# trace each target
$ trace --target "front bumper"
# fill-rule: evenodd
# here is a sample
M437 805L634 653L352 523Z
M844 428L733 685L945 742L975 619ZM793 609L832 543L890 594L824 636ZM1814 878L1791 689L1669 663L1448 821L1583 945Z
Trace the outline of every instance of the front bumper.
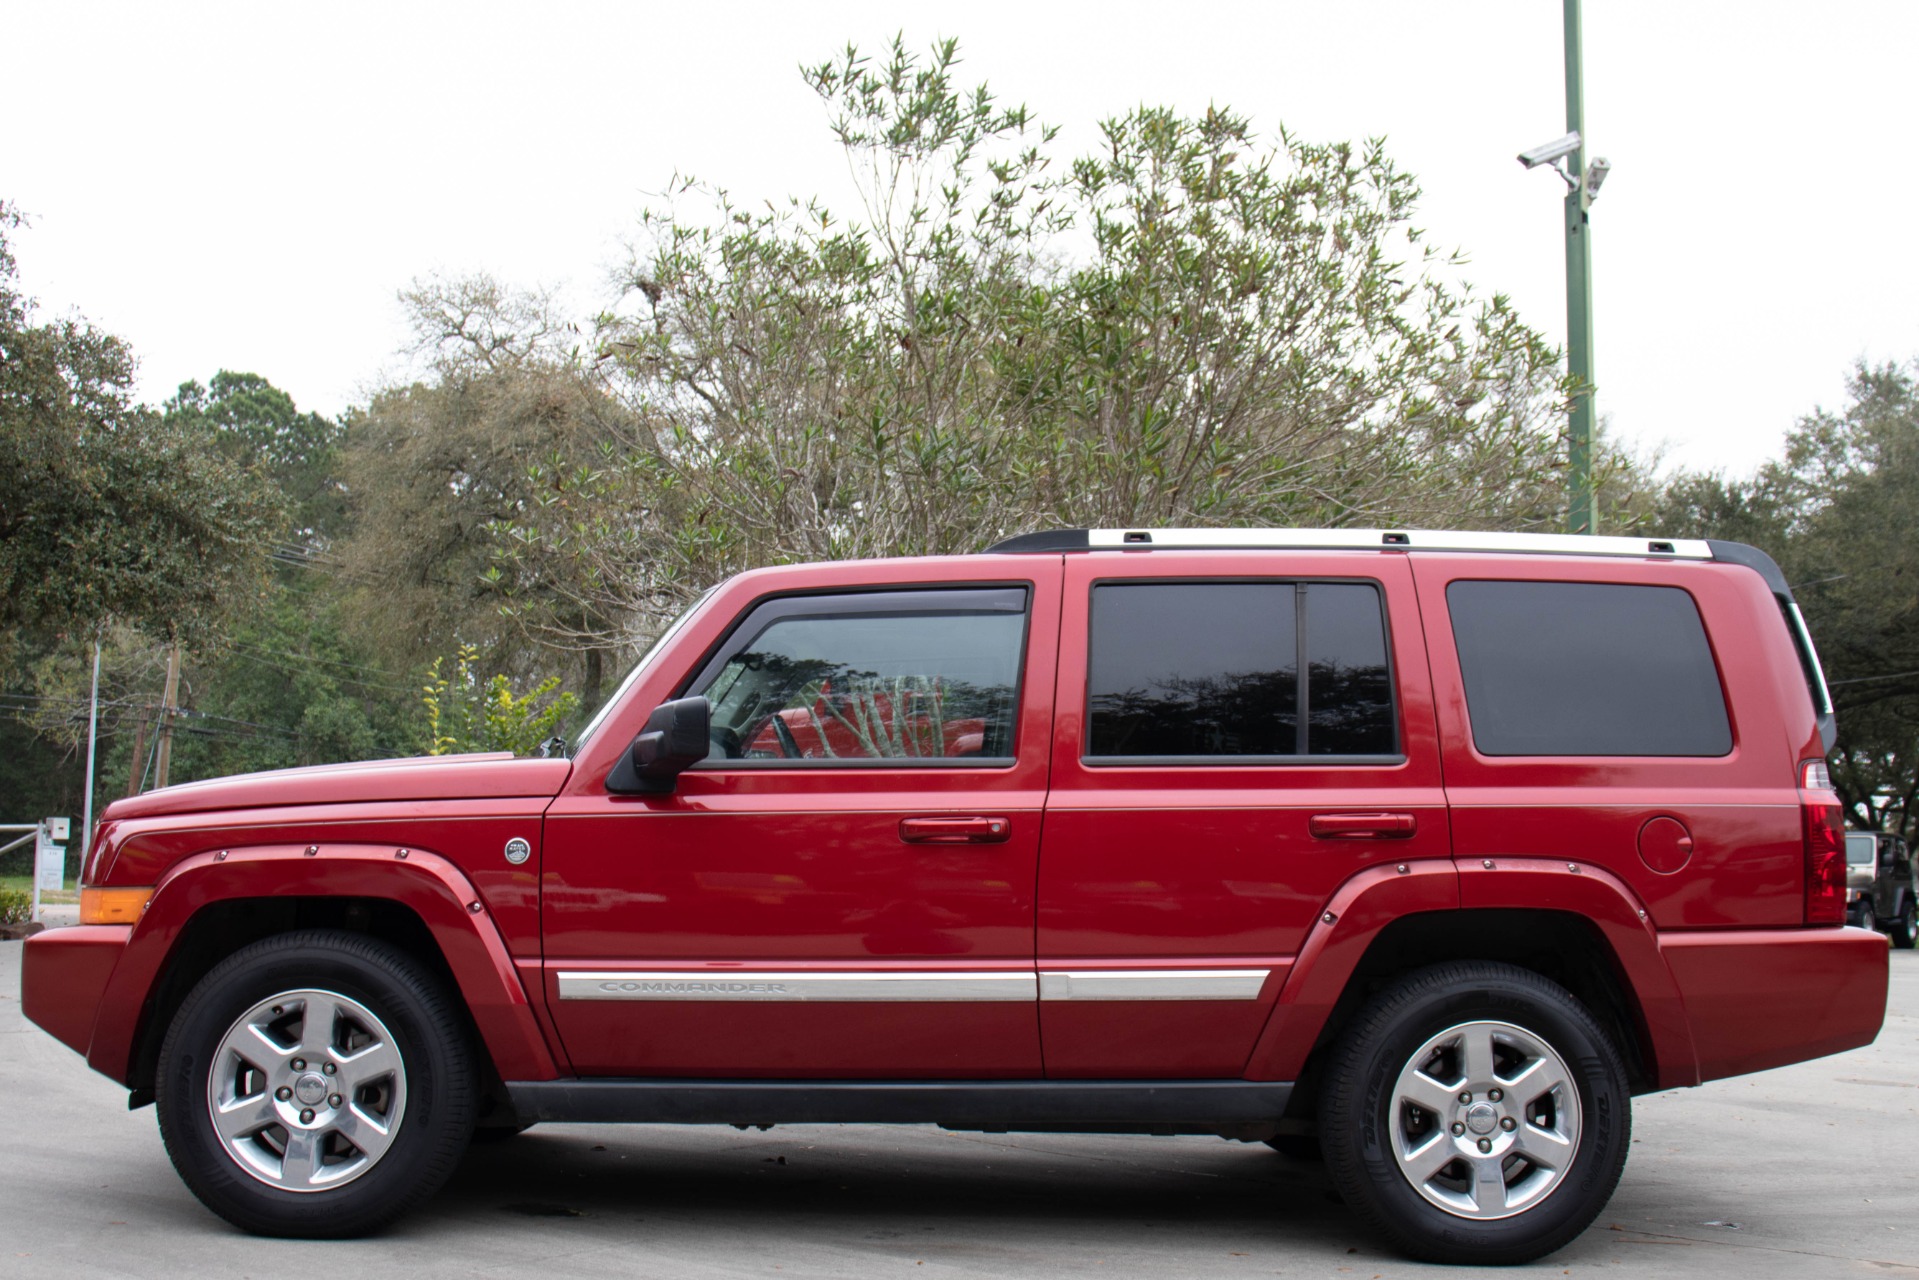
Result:
M75 926L42 932L25 941L20 979L22 1008L27 1018L84 1056L88 1052L103 994L133 930L131 925Z

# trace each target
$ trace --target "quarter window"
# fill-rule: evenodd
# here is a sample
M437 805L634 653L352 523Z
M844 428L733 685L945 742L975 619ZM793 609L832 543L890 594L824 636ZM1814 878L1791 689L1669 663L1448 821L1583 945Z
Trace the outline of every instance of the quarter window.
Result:
M715 658L691 690L710 699L714 745L710 759L811 762L868 761L1004 763L1011 758L1027 594L1020 587L786 598L760 606Z
M1484 755L1723 756L1732 749L1730 725L1716 667L1696 605L1689 593L1679 588L1613 584L1457 580L1446 590L1475 746Z
M1100 584L1092 592L1088 704L1088 757L1109 759L1218 757L1274 761L1305 756L1384 756L1396 751L1396 731L1380 594L1373 583L1189 582Z

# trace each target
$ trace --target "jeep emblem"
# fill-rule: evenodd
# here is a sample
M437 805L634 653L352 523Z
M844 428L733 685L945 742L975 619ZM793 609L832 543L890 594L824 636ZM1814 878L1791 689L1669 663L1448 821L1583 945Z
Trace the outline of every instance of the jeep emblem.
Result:
M531 855L531 847L528 841L523 838L516 837L509 840L505 846L504 855L507 862L516 866L525 863Z

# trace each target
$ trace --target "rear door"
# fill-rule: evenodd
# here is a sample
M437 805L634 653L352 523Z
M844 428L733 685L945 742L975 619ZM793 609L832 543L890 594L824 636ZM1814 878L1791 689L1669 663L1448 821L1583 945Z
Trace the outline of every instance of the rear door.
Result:
M1040 1014L1049 1077L1202 1078L1240 1075L1301 943L1338 885L1371 864L1449 857L1450 847L1418 611L1405 556L1391 553L1157 552L1067 558L1054 762L1039 880Z

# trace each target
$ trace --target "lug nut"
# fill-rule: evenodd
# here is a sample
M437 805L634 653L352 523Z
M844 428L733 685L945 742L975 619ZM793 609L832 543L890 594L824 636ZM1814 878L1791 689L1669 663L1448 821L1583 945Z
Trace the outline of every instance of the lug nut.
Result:
M334 1075L337 1071L337 1064L330 1062L323 1064L322 1071L328 1075Z
M315 1117L315 1112L311 1109L303 1109L300 1114L300 1119L302 1123L311 1123ZM1482 1143L1482 1147L1486 1144Z
M1455 1136L1463 1136L1465 1132L1465 1124L1456 1122L1451 1125L1451 1133Z
M289 1087L283 1086L276 1090L275 1096L278 1100L283 1101L291 1100L292 1091Z
M1492 1148L1492 1143L1490 1139L1486 1138L1481 1138L1478 1142L1478 1149L1483 1153L1489 1153Z
M1471 1091L1463 1092L1459 1095L1459 1100L1461 1104L1470 1104L1474 1101Z
M1510 1117L1506 1117L1501 1120L1500 1125L1503 1130L1510 1132L1516 1129L1516 1121Z
M341 1106L343 1100L340 1094L329 1095L328 1102L329 1107L337 1109Z
M1492 1102L1496 1103L1501 1101L1503 1097L1503 1091L1497 1088L1494 1088L1488 1091L1488 1099Z
M295 1071L303 1071L306 1067L306 1063L304 1059L294 1058L290 1064L291 1069Z

